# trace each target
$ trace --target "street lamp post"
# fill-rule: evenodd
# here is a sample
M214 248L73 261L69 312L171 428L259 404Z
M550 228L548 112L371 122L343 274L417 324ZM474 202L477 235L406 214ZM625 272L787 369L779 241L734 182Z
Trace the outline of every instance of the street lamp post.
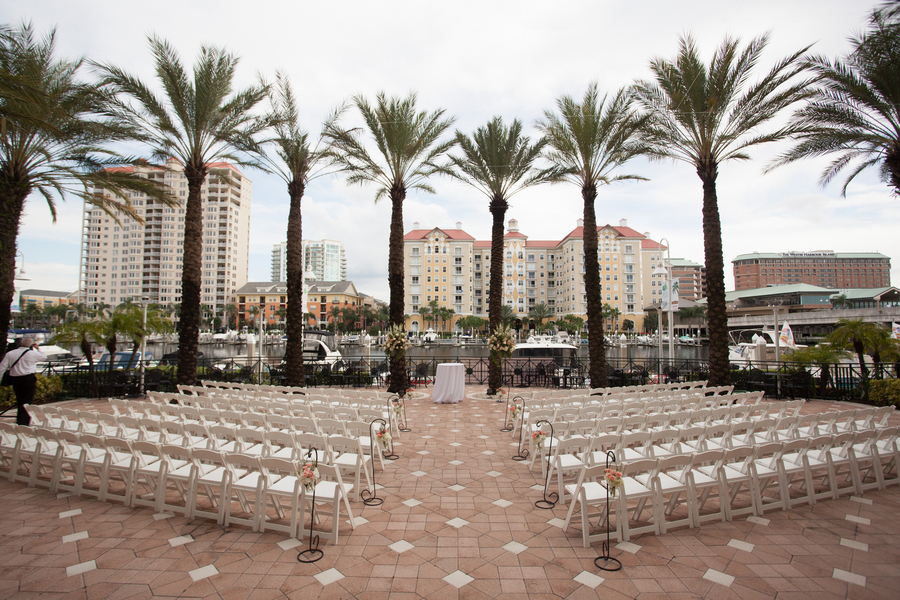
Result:
M661 238L659 243L661 249L665 241L666 256L666 260L663 264L661 253L659 258L660 260L656 268L653 272L653 275L666 275L666 285L665 292L663 299L668 316L668 338L669 360L674 362L674 341L673 318L674 301L675 301L672 277L670 244L666 238Z
M263 323L265 316L265 308L266 306L264 302L260 302L259 321L259 357L258 378L257 382L261 382L262 378L262 367L264 342L263 341Z
M146 354L147 322L147 311L150 298L144 295L141 300L143 315L143 328L141 342L140 376L140 389L142 397L146 393L145 388L145 376Z

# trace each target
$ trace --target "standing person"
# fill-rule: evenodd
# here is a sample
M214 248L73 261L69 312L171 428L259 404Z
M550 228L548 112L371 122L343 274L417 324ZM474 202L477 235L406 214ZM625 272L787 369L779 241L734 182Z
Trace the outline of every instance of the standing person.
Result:
M36 363L47 360L47 356L38 350L38 344L30 337L23 337L20 344L20 348L7 352L0 364L0 378L9 370L17 405L17 425L30 425L30 416L24 406L33 402L36 389Z

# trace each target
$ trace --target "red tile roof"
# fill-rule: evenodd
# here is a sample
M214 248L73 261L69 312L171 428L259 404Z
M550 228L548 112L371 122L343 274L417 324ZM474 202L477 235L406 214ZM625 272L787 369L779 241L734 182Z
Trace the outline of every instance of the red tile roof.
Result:
M474 238L469 234L462 230L456 229L443 229L438 227L430 229L423 229L413 230L404 235L404 240L421 240L436 230L446 234L449 239L454 240L474 240Z
M666 245L661 245L661 243L652 240L646 239L641 241L641 249L666 249Z
M629 227L614 226L607 224L608 225L598 226L597 229L599 231L607 227L617 232L621 237L634 238L643 238L644 235ZM563 237L563 240L570 238L583 238L583 227L577 227L570 232L570 233Z

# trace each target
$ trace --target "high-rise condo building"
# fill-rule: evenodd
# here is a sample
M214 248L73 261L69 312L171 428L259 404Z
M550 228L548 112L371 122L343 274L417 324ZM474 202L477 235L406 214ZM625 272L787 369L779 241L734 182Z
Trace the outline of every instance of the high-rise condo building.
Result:
M83 210L83 238L81 251L80 284L81 301L89 305L104 303L114 306L128 299L138 300L147 296L152 303L167 304L181 302L181 288L185 209L183 205L187 199L187 181L180 161L170 158L164 166L133 166L141 176L165 182L173 196L183 203L180 207L168 207L134 192L131 199L144 224L120 215L121 225L98 208L86 203ZM213 313L220 312L235 290L246 283L248 274L249 232L251 205L251 182L233 164L213 163L202 188L203 240L201 302L210 306ZM93 191L111 198L111 193L97 186Z
M303 265L304 281L345 281L347 277L347 269L344 242L326 239L317 241L309 240L302 240ZM287 242L273 245L271 269L271 276L274 281L286 281L286 258Z

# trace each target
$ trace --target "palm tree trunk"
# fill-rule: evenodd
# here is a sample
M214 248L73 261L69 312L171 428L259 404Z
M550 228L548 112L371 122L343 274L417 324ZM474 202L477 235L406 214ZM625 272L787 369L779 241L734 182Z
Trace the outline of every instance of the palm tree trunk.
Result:
M598 256L598 237L594 202L597 195L596 185L587 184L582 187L582 194L584 206L583 240L585 267L585 281L587 300L587 317L589 333L588 345L589 357L589 373L592 388L607 387L607 375L603 323L603 309Z
M184 173L188 180L188 196L185 209L185 225L183 251L181 305L177 383L184 385L194 385L196 381L197 358L200 323L201 285L201 275L203 240L203 229L201 195L201 187L207 175L207 166L185 165Z
M290 205L287 233L286 263L287 291L286 328L287 340L285 350L285 376L287 386L302 386L304 382L303 353L303 318L304 308L302 303L303 283L302 244L302 226L301 203L305 188L302 181L295 179L288 185Z
M4 327L4 331L8 330L11 316L11 306L15 293L15 285L16 243L24 202L29 192L27 187L8 180L8 175L0 175L0 226L0 322ZM0 349L0 360L6 354L5 342Z
M728 354L727 319L725 297L724 268L720 216L718 211L716 190L717 164L708 158L698 166L697 172L703 183L703 225L705 260L707 272L708 302L707 309L707 317L709 340L709 385L714 386L729 385L731 381Z
M502 316L502 304L504 249L504 222L508 204L502 196L494 196L490 203L490 211L493 217L492 226L490 259L491 257L489 295L489 326L491 333L501 326ZM494 394L502 385L502 366L500 357L491 352L489 363L488 394Z
M390 294L389 312L391 325L404 326L404 281L403 204L406 194L405 186L401 183L395 183L390 192L392 208L389 242L389 255L388 274ZM390 374L391 382L387 392L393 393L404 394L407 388L406 357L405 351L400 351L393 354L390 359Z

